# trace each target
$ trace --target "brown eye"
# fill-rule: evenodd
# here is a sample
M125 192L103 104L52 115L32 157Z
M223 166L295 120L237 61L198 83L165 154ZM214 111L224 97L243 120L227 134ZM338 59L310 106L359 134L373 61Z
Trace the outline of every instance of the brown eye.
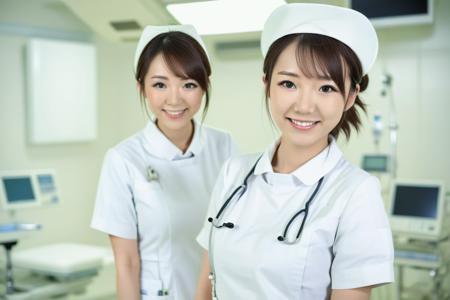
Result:
M329 93L338 91L335 89L337 88L332 87L334 86L328 85L323 85L325 86L321 86L319 90L324 93Z
M154 84L151 86L155 88L162 89L166 87L166 86L165 84L161 82L158 82Z
M183 86L188 89L193 89L197 87L197 84L190 82L188 83L187 83Z
M288 80L283 80L285 81L281 81L279 84L280 86L290 89L292 89L296 87L294 83L293 82Z

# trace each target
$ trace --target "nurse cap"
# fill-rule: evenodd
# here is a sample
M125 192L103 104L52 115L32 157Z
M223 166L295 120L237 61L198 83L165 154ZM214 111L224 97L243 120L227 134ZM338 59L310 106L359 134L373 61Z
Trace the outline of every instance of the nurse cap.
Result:
M261 48L263 56L265 57L271 45L278 39L289 34L302 33L308 33L319 34L331 37L340 41L350 47L355 53L359 59L362 65L363 73L366 75L374 63L378 52L378 39L374 28L369 20L362 14L354 10L330 5L305 3L293 3L283 5L274 10L266 21L261 38Z
M136 73L138 62L142 52L150 41L160 34L168 32L172 32L177 31L182 32L190 36L196 40L202 47L205 51L206 54L207 52L206 48L201 38L195 29L192 25L167 25L163 26L146 26L143 31L138 42L135 54L134 61L134 68Z

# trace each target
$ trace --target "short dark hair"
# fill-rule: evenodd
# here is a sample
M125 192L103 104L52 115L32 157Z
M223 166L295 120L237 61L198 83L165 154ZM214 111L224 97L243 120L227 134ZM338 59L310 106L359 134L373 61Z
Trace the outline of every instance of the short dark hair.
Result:
M182 78L191 78L197 81L200 86L205 93L206 99L203 111L203 120L206 115L209 105L209 90L210 84L209 77L211 74L211 67L206 53L202 46L192 37L182 32L176 31L172 31L159 34L149 42L143 50L139 58L136 69L135 78L139 84L141 89L141 103L144 107L144 101L143 94L145 78L151 63L158 54L162 54L163 58L170 69L174 74Z
M283 50L293 43L297 44L297 55L296 57L298 66L307 77L324 76L328 77L335 82L338 87L341 94L345 97L345 76L349 75L351 83L350 91L354 91L359 83L361 92L367 88L369 79L367 75L363 75L362 67L360 61L352 49L343 43L333 38L318 34L305 33L287 35L275 41L270 47L264 61L263 71L265 75L266 87L265 91L266 97L266 108L269 113L268 100L273 70L278 59ZM335 127L330 134L337 138L342 130L346 137L349 140L352 126L356 131L360 130L361 122L357 108L358 107L366 113L366 106L357 95L354 105L351 108L344 112L339 123Z

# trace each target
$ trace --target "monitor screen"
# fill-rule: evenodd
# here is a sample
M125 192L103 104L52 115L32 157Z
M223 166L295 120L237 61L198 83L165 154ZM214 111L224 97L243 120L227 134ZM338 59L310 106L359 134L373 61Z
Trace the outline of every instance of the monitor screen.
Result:
M435 186L419 186L397 185L395 189L394 199L393 214L399 216L431 218L433 219L437 218L438 205L439 187Z
M428 0L398 0L394 1L388 0L351 0L351 7L356 10L362 13L366 16L371 19L375 18L394 17L400 16L421 15L425 15L429 13L428 8Z
M387 172L388 168L388 156L386 155L364 155L363 157L362 168L368 172Z
M16 177L14 178L3 178L3 184L6 195L6 201L10 204L20 203L27 202L31 202L35 201L35 196L31 180L31 177Z

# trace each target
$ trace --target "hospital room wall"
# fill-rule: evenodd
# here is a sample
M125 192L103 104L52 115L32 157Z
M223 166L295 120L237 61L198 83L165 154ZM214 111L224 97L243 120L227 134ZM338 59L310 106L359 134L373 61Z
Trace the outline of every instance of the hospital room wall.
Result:
M383 118L384 130L380 148L381 152L389 153L389 116L393 115L387 97L381 96L382 85L381 80L382 73L388 73L393 77L392 94L395 105L398 127L398 164L397 177L409 179L431 179L444 180L450 190L450 157L448 153L450 146L450 100L447 88L450 75L450 0L436 0L435 5L435 17L433 26L412 26L377 30L380 40L380 50L378 59L370 74L371 84L364 97L368 104L368 118L360 135L354 137L344 149L348 157L355 163L359 164L363 153L374 153L375 149L372 135L372 121L374 113L380 112Z
M367 116L362 112L363 126L359 134L353 134L348 144L343 136L338 139L346 157L355 164L360 165L362 155L368 153L376 153L372 133L372 122L374 113L381 113L384 128L379 150L382 154L390 152L389 132L389 118L393 116L387 97L381 96L382 86L381 74L388 73L393 77L392 93L396 108L396 118L399 125L398 136L398 168L397 177L408 179L433 179L444 180L450 189L450 157L447 153L450 149L450 101L448 89L450 74L450 0L435 0L435 17L433 25L408 26L377 30L380 40L379 57L369 75L370 79L369 88L360 96L367 104ZM267 118L263 104L262 65L262 58L239 59L237 54L233 60L228 57L222 60L218 54L212 58L213 66L213 104L206 122L221 128L228 128L238 141L243 151L261 151L276 135ZM389 185L382 179L382 184Z
M0 139L0 169L55 168L58 173L58 181L61 192L62 203L54 207L18 213L17 218L23 221L43 223L44 229L41 233L22 242L22 247L65 241L107 244L106 236L88 229L102 157L106 149L142 127L146 121L141 109L132 76L132 62L135 45L109 42L94 36L94 42L97 48L98 70L98 137L94 142L56 145L31 145L26 142L26 113L23 50L27 37L17 34L0 33ZM450 1L437 0L434 26L418 26L379 31L380 39L380 56L371 74L371 85L362 97L368 104L368 118L364 117L364 128L346 144L344 138L339 141L349 159L358 165L362 153L374 152L370 121L375 111L382 112L386 129L389 109L388 101L380 96L381 86L381 75L385 70L393 76L393 92L398 111L399 135L399 176L411 178L443 178L450 187L450 159L446 153L450 147L450 123L448 119L450 104L446 91L450 74ZM238 142L242 152L262 151L276 135L267 118L263 102L263 86L261 80L262 59L256 49L252 55L222 55L215 50L213 40L207 39L213 70L211 107L205 123L231 132ZM88 28L63 6L41 6L42 1L2 0L0 4L0 22L4 22L57 29L67 31L90 32ZM389 151L388 132L385 128L380 151ZM1 214L1 222L7 217Z
M61 4L46 5L50 1L0 0L0 156L0 170L54 168L57 173L57 182L60 192L61 204L51 207L20 211L16 214L15 220L23 222L34 222L43 224L43 230L21 241L18 247L23 248L58 242L74 242L106 245L108 242L106 236L95 232L89 228L95 195L96 186L104 153L106 149L145 125L145 115L141 112L132 75L132 56L134 45L108 42L93 37L97 49L98 75L98 126L97 139L91 142L62 144L32 145L27 142L26 115L24 48L28 37L22 33L29 31L45 28L42 32L47 35L59 34L64 31L69 36L88 36L92 35L89 29ZM6 214L0 212L0 223L12 219Z

